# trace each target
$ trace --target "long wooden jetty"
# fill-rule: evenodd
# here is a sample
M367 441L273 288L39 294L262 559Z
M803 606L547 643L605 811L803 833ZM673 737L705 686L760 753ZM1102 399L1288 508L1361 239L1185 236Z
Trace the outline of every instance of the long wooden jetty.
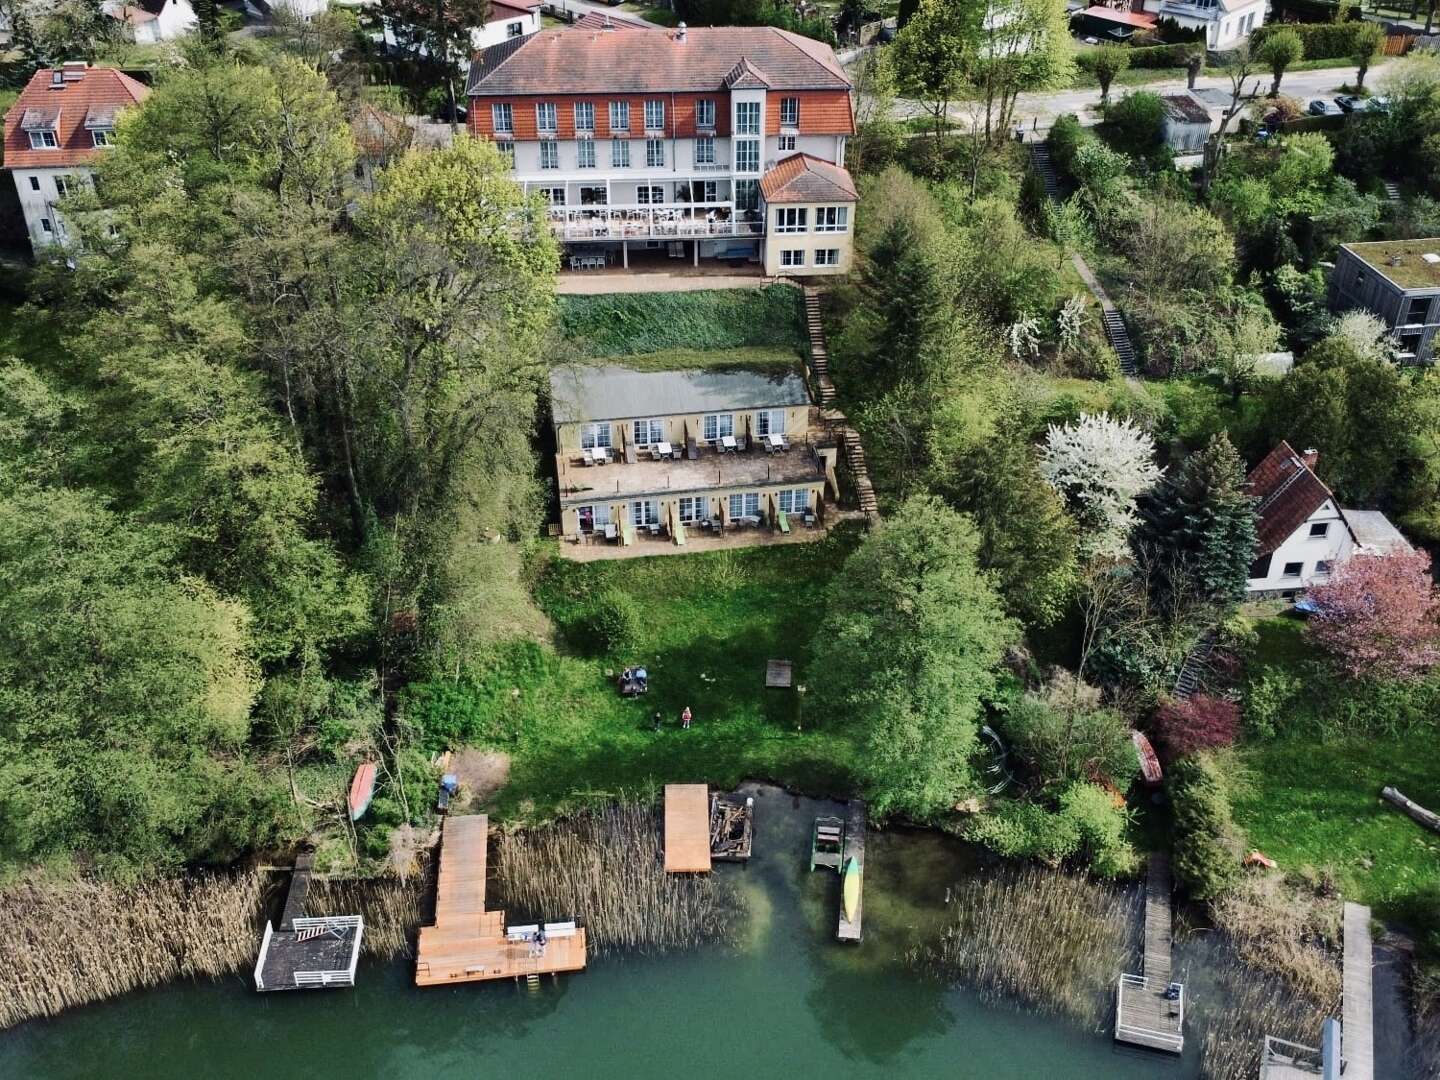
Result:
M435 922L419 931L415 981L417 986L537 976L585 969L587 948L585 928L568 922L506 927L503 911L486 909L488 819L486 815L448 816L443 827L436 895Z
M863 899L863 889L865 854L866 805L862 799L848 802L842 856L839 869L841 877L841 900L837 933L839 941L856 942L862 941ZM853 919L846 917L844 898L846 871L852 858L859 872L860 887L854 908Z
M1118 981L1115 1041L1179 1054L1183 1049L1184 989L1182 984L1172 982L1172 944L1171 877L1168 854L1151 854L1147 874L1143 969L1140 975L1122 974Z
M671 873L709 872L711 868L710 806L708 788L706 784L667 784L664 790L664 869Z
M1373 1048L1373 1014L1372 947L1370 930L1371 910L1366 906L1345 902L1343 916L1342 1026L1341 1041L1345 1080L1374 1080Z

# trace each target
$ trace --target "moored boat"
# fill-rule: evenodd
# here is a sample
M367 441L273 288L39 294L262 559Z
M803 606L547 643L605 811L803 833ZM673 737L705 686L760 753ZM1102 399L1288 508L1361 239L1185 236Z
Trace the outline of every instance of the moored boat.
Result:
M376 776L376 765L372 762L367 762L360 765L356 772L349 790L348 803L350 820L355 821L362 817L370 805L373 795Z
M858 909L861 892L861 883L862 871L856 859L852 856L846 861L842 874L842 898L844 914L847 920L853 921Z

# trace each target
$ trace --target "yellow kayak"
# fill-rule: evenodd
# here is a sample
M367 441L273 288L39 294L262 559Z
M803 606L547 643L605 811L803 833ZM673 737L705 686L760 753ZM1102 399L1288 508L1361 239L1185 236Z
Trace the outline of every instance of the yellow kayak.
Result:
M843 910L847 921L853 921L857 912L860 900L862 871L855 858L851 857L845 864L842 874L842 890Z

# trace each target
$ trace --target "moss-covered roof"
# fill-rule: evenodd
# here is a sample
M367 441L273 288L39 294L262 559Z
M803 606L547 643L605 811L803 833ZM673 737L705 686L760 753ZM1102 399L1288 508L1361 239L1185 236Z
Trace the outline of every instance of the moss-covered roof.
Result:
M1354 254L1394 283L1405 289L1440 288L1440 238L1388 241L1346 245ZM1426 260L1425 255L1433 256L1433 260Z

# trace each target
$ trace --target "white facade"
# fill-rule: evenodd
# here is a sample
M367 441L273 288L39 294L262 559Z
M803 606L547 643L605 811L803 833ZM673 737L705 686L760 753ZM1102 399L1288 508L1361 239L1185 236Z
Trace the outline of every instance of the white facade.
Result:
M503 42L512 38L527 36L538 32L541 27L541 14L539 8L521 13L512 8L495 5L491 9L492 18L484 26L471 28L472 47L478 51Z
M328 10L330 0L271 0L270 7L274 9L283 7L293 14L307 21ZM367 6L364 2L345 6Z
M1343 513L1332 499L1327 499L1285 540L1271 553L1267 576L1247 580L1247 591L1259 593L1299 591L1328 580L1332 570L1350 557L1355 552L1355 542Z
M1175 20L1177 24L1186 29L1200 29L1204 31L1206 47L1211 50L1222 51L1235 48L1244 42L1255 28L1264 24L1268 6L1266 0L1156 0L1145 0L1144 10L1148 13Z
M155 5L147 5L143 8L136 4L113 3L105 5L107 13L126 22L135 42L141 44L154 44L175 39L192 30L198 22L190 0L165 0L158 10L153 10Z
M91 171L87 166L79 165L61 168L26 168L11 170L33 248L37 252L43 248L70 239L64 220L58 209L59 200L68 191L73 191L76 185L90 183Z

